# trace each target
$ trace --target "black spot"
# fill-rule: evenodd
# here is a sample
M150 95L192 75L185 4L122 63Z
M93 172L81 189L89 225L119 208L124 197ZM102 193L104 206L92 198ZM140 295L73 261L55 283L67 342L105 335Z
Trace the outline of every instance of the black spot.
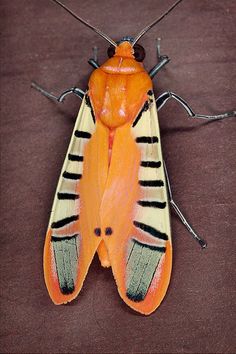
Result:
M94 231L95 235L99 237L100 235L101 237L101 229L99 228L95 228Z
M107 227L105 230L105 235L110 236L112 233L112 228L111 227Z
M144 300L146 294L145 294L142 292L140 292L136 294L136 293L134 294L128 291L127 290L126 296L132 301L136 302L140 302Z
M136 61L141 62L144 60L145 56L145 52L144 48L140 45L139 44L135 44L133 48L134 50L134 56L136 60Z
M75 284L71 285L70 286L66 285L62 287L60 287L62 294L68 295L73 293L75 288L74 285Z
M150 89L147 93L147 95L152 96L153 95L153 91L151 90Z

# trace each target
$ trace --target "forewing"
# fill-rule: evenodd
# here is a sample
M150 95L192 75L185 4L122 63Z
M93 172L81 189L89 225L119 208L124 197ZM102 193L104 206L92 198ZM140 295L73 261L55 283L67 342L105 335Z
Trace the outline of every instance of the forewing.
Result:
M75 298L80 290L88 269L99 243L99 239L94 237L89 240L91 236L91 229L89 235L87 222L83 222L84 216L83 206L86 202L84 194L85 177L84 175L86 155L86 149L89 150L89 145L94 145L94 141L96 133L96 127L92 110L88 97L85 97L82 102L73 133L60 176L54 200L45 243L44 252L44 272L46 285L49 292L50 296L55 304L65 303ZM91 223L95 224L99 223L98 212L98 208L95 207L94 212L91 217ZM86 175L90 174L87 170Z
M104 229L110 231L105 239L114 276L121 296L126 303L135 310L145 314L151 313L158 307L166 292L169 282L171 270L172 252L169 213L166 186L160 140L160 136L156 109L154 96L150 96L148 101L134 121L133 125L126 125L117 129L112 150L112 156L108 179L102 205L102 217Z

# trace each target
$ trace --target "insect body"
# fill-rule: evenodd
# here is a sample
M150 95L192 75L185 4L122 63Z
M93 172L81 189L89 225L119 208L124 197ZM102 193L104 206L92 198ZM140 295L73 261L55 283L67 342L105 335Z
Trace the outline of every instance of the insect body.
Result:
M195 239L205 248L206 244L193 230L173 200L168 177L162 155L157 114L157 108L161 108L169 98L173 98L183 105L190 117L208 119L217 119L235 116L235 111L217 116L196 115L182 98L171 92L166 92L155 101L151 79L169 60L167 56L160 56L160 62L147 74L141 62L145 54L143 48L136 43L143 34L158 22L182 0L177 1L167 12L144 29L135 38L125 37L118 44L80 18L58 1L54 1L111 43L112 47L108 51L110 58L100 67L94 59L91 63L96 69L91 75L86 93L76 87L64 92L59 98L47 92L36 84L32 85L47 96L61 102L67 94L74 93L83 99L57 188L46 238L44 252L44 271L47 288L51 298L55 304L67 303L75 298L81 289L90 265L97 251L102 267L111 267L120 295L129 306L140 313L149 314L158 307L166 293L170 278L172 262L172 249L169 214L169 202Z

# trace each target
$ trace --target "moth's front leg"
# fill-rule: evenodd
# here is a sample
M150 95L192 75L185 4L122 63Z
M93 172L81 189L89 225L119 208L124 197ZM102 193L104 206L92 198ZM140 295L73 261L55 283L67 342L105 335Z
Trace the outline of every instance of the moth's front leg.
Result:
M44 89L43 87L32 81L31 86L32 87L41 93L46 97L56 101L60 103L62 103L67 95L72 94L74 94L82 100L85 94L85 92L79 88L75 87L73 87L64 91L58 96L56 96L53 94Z

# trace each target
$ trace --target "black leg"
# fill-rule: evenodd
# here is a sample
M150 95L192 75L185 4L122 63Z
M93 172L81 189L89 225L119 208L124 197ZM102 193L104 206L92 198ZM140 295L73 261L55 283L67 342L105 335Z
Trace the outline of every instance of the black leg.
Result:
M172 98L181 104L188 114L190 118L198 118L208 120L217 120L232 117L236 117L236 111L227 112L222 114L216 115L208 115L196 114L186 102L186 101L179 96L172 92L165 92L156 99L157 108L158 112L165 104L168 100Z
M71 88L62 92L58 97L54 95L47 91L36 83L34 82L32 82L31 87L32 87L43 94L45 96L58 102L63 102L66 96L70 94L74 94L80 98L82 100L85 94L85 92L80 89L76 87Z
M166 166L165 162L163 160L164 164L164 168L167 186L169 198L169 201L175 212L181 221L187 229L193 238L199 243L202 248L206 248L207 247L207 243L197 234L186 219L181 211L178 206L173 199L170 183L170 182Z
M98 47L94 46L96 47L93 47L93 58L90 58L88 61L89 64L95 69L99 68L101 66L98 63Z
M170 61L169 57L166 55L161 55L160 50L160 44L161 40L159 37L157 40L157 53L158 63L149 71L149 75L151 78L151 79Z

